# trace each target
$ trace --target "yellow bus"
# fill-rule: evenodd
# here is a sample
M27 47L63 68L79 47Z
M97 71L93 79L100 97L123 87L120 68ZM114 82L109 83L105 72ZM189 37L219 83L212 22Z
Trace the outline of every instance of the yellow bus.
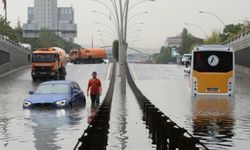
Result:
M193 95L227 95L231 96L233 94L234 90L235 67L235 62L234 51L231 47L219 45L202 45L194 48L192 52L192 59L190 71L191 71L190 80L191 87L191 91Z

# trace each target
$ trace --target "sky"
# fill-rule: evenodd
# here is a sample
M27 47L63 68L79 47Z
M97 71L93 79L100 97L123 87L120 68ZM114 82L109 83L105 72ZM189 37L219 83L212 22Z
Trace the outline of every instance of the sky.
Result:
M128 25L128 43L133 46L152 50L157 52L163 44L167 37L179 35L185 26L193 35L201 38L205 38L204 33L196 27L183 25L186 23L194 24L200 27L209 35L214 30L222 30L223 24L215 17L211 15L198 13L200 10L213 13L220 17L226 24L237 23L241 23L245 20L250 20L250 0L155 0L154 2L148 1L140 4L130 10L129 15L130 17L138 13L148 11L149 13L137 16L131 19ZM112 41L110 37L113 33L109 29L101 25L94 24L97 22L105 23L115 30L115 28L110 20L103 15L98 14L91 12L94 10L100 11L109 14L109 11L104 7L98 3L91 0L58 0L58 7L72 6L75 11L75 22L78 26L78 35L74 42L83 45L90 45L92 40L93 35L95 45L111 45ZM7 0L8 4L8 19L11 23L12 26L16 26L18 18L23 23L27 22L27 7L32 7L35 0ZM97 31L98 29L109 33L109 37L101 37ZM131 6L136 3L143 0L130 0ZM0 14L4 16L3 6L1 2L0 9ZM99 0L104 2L111 7L110 0ZM136 23L140 23L143 22L143 24L135 25ZM139 29L142 31L135 31Z

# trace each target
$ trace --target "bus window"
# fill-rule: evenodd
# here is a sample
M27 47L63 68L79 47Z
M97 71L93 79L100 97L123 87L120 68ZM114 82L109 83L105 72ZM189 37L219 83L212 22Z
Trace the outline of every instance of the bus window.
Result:
M196 51L198 52L194 52L194 60L193 64L194 64L193 68L195 71L202 72L228 72L233 70L233 53L231 52L210 51Z

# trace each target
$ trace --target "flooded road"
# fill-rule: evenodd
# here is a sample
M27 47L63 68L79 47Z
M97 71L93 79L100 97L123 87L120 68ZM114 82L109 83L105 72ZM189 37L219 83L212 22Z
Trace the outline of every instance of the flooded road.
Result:
M211 149L235 149L248 150L250 145L250 86L249 77L244 75L237 75L235 96L233 98L213 96L207 97L191 97L189 93L189 76L183 72L184 67L175 65L154 65L134 64L130 64L130 69L137 85L145 95L149 99L162 111L180 126L185 128L195 136L201 138L203 143Z
M29 96L28 91L35 90L39 83L32 82L29 68L23 70L7 76L0 79L0 150L12 150L17 148L31 150L31 149L44 150L72 149L88 124L87 121L92 111L89 96L87 99L86 107L81 108L49 110L24 110L22 106L24 99ZM97 71L98 75L102 82L103 86L103 96L101 96L101 101L104 97L108 86L109 78L110 64L102 64L98 65L67 65L67 75L66 79L78 82L85 94L87 85L88 80L91 76L92 71Z
M124 95L124 91L122 90L121 89L121 78L117 75L116 80L111 111L110 128L108 138L108 143L107 150L155 150L156 148L153 144L152 146L152 141L149 137L149 132L147 128L146 130L146 126L144 121L142 121L143 115L141 110L140 109L134 94L127 83L126 88L126 95Z

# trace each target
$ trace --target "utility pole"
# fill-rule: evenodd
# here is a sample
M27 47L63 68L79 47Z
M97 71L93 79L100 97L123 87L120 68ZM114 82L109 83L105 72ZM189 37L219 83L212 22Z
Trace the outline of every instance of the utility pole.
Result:
M2 1L4 5L5 16L5 20L7 23L7 0L2 0Z

